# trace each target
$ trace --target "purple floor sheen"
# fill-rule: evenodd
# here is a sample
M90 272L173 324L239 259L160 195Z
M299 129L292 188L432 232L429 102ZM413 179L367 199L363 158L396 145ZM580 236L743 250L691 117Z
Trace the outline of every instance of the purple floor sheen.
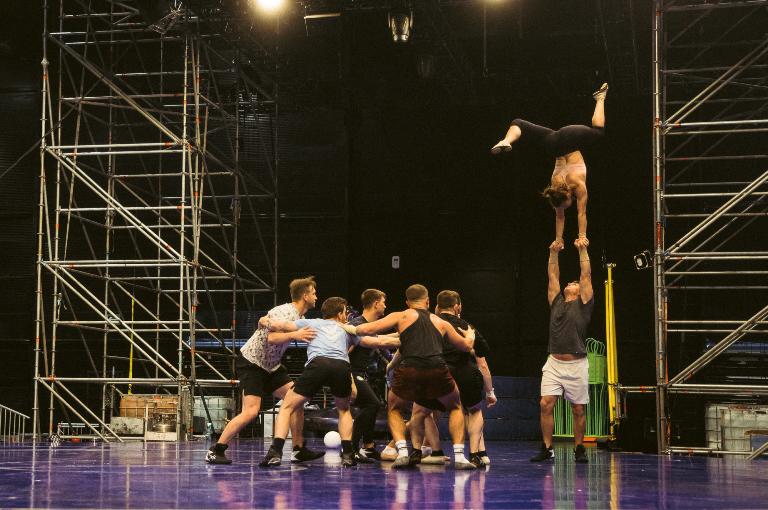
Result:
M493 465L482 471L455 471L449 466L422 466L412 470L395 471L386 463L343 469L337 454L310 463L292 466L285 456L283 466L264 470L257 466L268 445L262 441L240 441L230 447L231 466L208 466L202 461L207 447L206 442L101 444L88 441L78 444L64 443L56 448L45 444L0 444L0 507L69 508L330 508L340 510L364 508L375 509L552 508L765 508L768 503L768 466L764 460L749 462L742 458L672 457L588 450L589 465L574 465L570 445L556 446L556 461L545 464L531 464L528 459L538 445L518 442L496 442L487 444ZM314 441L310 446L320 449L322 445Z

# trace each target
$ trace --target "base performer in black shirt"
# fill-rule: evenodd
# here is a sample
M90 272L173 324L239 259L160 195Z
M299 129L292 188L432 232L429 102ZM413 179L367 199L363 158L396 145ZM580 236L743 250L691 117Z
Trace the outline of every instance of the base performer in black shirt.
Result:
M568 283L561 293L558 257L561 248L554 242L550 247L548 270L548 299L550 306L550 317L548 359L542 370L540 416L543 441L540 452L529 460L538 462L554 458L552 447L552 438L554 427L553 411L558 398L562 394L572 405L575 448L575 461L581 463L588 462L583 444L583 439L586 426L585 405L589 402L588 381L588 364L585 345L586 330L591 318L594 303L590 261L587 250L587 242L578 238L574 243L579 252L580 280Z
M380 460L380 453L375 449L374 432L377 414L383 404L369 383L369 367L378 359L377 350L358 345L352 347L349 355L352 374L357 390L357 395L353 405L359 409L358 413L354 420L352 442L359 462L365 462L369 459ZM363 311L361 315L350 320L349 323L354 326L374 321L383 317L386 309L386 293L376 289L366 289L361 296L361 303L363 307ZM362 439L362 448L359 446Z
M482 411L485 404L493 405L496 400L492 387L487 393L484 379L475 357L486 358L490 350L487 342L479 332L475 329L475 340L473 352L465 352L457 350L451 343L443 341L443 356L459 389L462 405L467 412L467 428L469 436L470 452L470 460L477 468L486 466L481 457L488 456L481 445L484 421ZM469 323L460 317L461 311L461 299L458 292L450 290L445 290L438 293L436 314L458 329L466 329L470 327Z
M396 327L400 335L400 354L402 361L394 371L393 383L388 396L388 419L390 430L398 450L398 456L393 465L394 468L408 467L421 461L421 450L414 449L409 460L407 443L405 437L405 423L400 411L416 401L438 401L449 413L449 427L454 449L454 468L459 469L475 469L474 465L468 462L464 455L464 417L461 407L459 391L442 356L442 338L447 337L457 348L469 352L474 346L474 330L470 328L461 335L449 323L430 313L428 291L423 285L415 284L406 289L406 302L409 308L405 311L392 313L374 322L348 327L347 331L352 334L367 335L388 331ZM423 423L411 423L412 428L423 429ZM419 418L415 413L411 421Z

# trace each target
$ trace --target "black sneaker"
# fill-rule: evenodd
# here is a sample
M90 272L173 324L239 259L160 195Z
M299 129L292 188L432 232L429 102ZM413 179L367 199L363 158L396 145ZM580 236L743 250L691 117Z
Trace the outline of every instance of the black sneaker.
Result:
M359 452L362 457L363 455L369 459L372 459L376 461L380 461L381 457L380 453L374 448L361 448Z
M587 457L585 447L581 444L576 446L574 453L574 459L576 463L587 463L589 462Z
M341 452L341 463L343 467L352 467L357 465L357 462L355 458L355 454L351 452L347 453Z
M540 462L552 459L554 459L554 450L550 447L548 448L542 443L539 453L533 457L529 458L531 462Z
M270 447L265 457L259 464L260 467L275 467L281 465L281 452L279 452Z
M233 462L225 456L225 451L228 445L219 445L221 446L213 445L208 451L205 458L205 462L209 464L230 464Z
M480 468L484 468L486 465L479 454L478 453L474 453L470 455L470 463L472 463L475 467Z
M409 466L414 466L421 463L422 459L422 453L420 449L415 449L410 453L409 458Z
M305 445L301 447L293 450L291 460L292 463L298 463L315 460L325 455L325 452L319 452L308 449Z

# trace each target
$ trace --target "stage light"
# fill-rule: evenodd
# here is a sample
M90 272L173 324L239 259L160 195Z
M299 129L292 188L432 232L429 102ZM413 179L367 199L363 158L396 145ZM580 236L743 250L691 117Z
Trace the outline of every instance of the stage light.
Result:
M645 250L639 254L634 255L634 262L636 270L641 270L650 268L652 264L652 256L649 250Z
M256 6L260 10L267 13L275 13L282 9L285 3L285 0L251 0L252 5Z
M405 10L393 10L388 15L388 24L392 34L395 43L405 43L409 40L412 26L413 24L413 11Z

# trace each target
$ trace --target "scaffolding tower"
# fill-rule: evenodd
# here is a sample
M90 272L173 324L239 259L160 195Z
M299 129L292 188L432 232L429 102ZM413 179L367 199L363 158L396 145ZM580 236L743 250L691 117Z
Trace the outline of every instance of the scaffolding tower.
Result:
M37 252L36 324L33 432L37 438L46 422L49 435L62 414L86 424L92 434L106 441L124 439L109 426L118 395L133 392L177 394L176 438L190 437L191 395L233 391L234 352L239 322L274 304L277 275L277 235L278 221L276 137L277 87L259 66L267 59L243 54L237 41L252 35L236 33L237 23L218 1L44 0L44 15L39 214ZM208 349L197 348L203 338Z
M764 0L656 0L653 30L653 77L654 133L653 140L655 336L657 439L658 453L709 451L712 449L671 444L670 399L674 394L708 395L712 399L755 399L768 394L766 371L747 361L736 370L712 371L712 362L735 348L764 355L768 350L768 302L766 218L768 214L768 155L765 150L768 125L768 37L764 31L768 18L768 1ZM678 355L683 345L703 346L690 361L683 356L672 364L685 368L670 374L670 357ZM624 390L642 391L639 387Z

